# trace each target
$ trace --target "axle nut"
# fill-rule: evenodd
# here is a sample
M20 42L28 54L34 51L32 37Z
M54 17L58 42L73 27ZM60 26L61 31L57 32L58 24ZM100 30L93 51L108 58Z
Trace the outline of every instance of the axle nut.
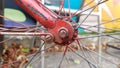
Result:
M67 31L63 29L62 28L59 32L60 37L63 38L67 37Z

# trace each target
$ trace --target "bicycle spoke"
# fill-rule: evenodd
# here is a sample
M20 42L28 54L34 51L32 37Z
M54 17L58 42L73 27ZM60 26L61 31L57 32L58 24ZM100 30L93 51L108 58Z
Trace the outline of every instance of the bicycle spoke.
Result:
M11 40L12 39L16 37L12 37L5 40L1 41L0 42L0 43L4 43Z
M89 30L91 28L99 29L97 28L104 30L108 31L106 30L111 31L119 31L120 29L114 28L101 27L101 25L102 25L113 22L119 20L120 20L120 18L118 18L107 22L96 25L94 25L92 26L83 24L79 27Z
M64 0L60 0L60 4L58 12L59 15L61 15L64 5Z
M85 5L83 4L84 5L80 7L82 8L73 13L72 16L75 16L79 14L78 12L82 10L81 9L84 8L90 4L94 2L94 0L91 1Z
M63 56L58 66L58 68L61 68L61 63L62 65L63 60L65 57L68 47L68 45L67 45L64 51Z
M70 19L71 17L71 9L70 11L71 7L70 4L70 0L68 0L68 9L69 13L68 11L69 17Z
M93 7L91 11L89 13L81 23L78 23L78 26L76 28L80 27L84 22L91 14L95 9L97 6L96 6L94 7ZM98 1L98 5L101 4L100 1L101 3L101 1L102 0ZM104 1L102 2L102 3L106 2Z
M115 66L119 65L115 63L109 59L105 58L105 57L100 55L96 52L87 48L86 46L80 46L83 48L89 51L90 52L91 52L97 56L98 56L107 61L111 63L112 64L117 65ZM87 43L84 44L87 45Z
M94 27L98 27L98 26L110 23L116 21L120 20L120 18L115 18L117 19L112 20L102 23L92 26L87 27L89 28Z
M96 0L93 0L82 6L82 8L88 7L87 6L89 5L95 1Z
M50 67L53 68L53 67L62 68L67 66L68 63L69 67L75 66L71 64L76 64L77 67L77 63L80 66L80 63L84 63L81 66L84 66L85 63L85 68L100 68L100 66L98 63L97 57L100 57L105 60L111 63L112 64L117 66L118 64L115 63L110 60L107 59L99 54L88 47L89 43L92 44L93 44L94 40L90 42L88 42L89 40L89 38L95 39L101 37L106 37L119 42L120 41L119 37L116 36L120 34L120 30L119 28L115 28L103 27L102 26L110 23L115 21L116 23L119 19L120 21L120 18L117 18L113 20L107 22L96 24L90 25L86 25L86 21L87 19L92 13L100 4L104 3L109 0L98 0L98 1L96 4L94 4L94 1L96 2L97 0L92 0L89 1L88 3L80 5L82 6L81 9L75 10L76 11L71 10L72 8L71 4L72 5L70 0L64 1L66 0L59 0L54 2L60 2L58 7L58 5L57 4L58 9L55 9L58 11L53 12L53 11L45 7L45 5L39 0L35 0L37 1L33 1L35 3L32 7L30 6L28 6L29 8L33 10L36 3L37 5L37 7L41 8L42 11L40 11L38 13L40 12L40 15L38 15L42 17L44 13L41 13L43 11L45 11L46 15L45 17L48 19L42 23L45 23L45 26L48 25L50 25L45 22L51 23L56 22L60 20L60 24L63 20L64 21L60 26L58 27L63 27L65 28L65 32L66 36L65 38L60 38L59 40L59 35L55 35L54 32L54 31L60 29L54 29L54 27L48 28L44 28L44 26L36 25L29 26L25 24L18 22L16 22L1 15L0 14L0 18L3 18L12 22L21 26L13 26L4 24L0 24L0 35L2 35L13 36L1 41L0 42L1 43L6 43L6 42L15 38L18 36L33 36L33 40L31 41L31 45L28 47L29 49L36 48L36 51L33 53L29 51L29 56L28 54L26 58L30 59L29 60L29 61L19 66L22 68L23 67L27 68L32 66L33 67L38 65L42 68ZM76 18L74 21L74 17L76 17L79 15L85 14L83 13L86 12L89 11L88 15L80 22L78 23L76 23ZM77 31L78 28L80 28L86 31L86 35L77 34L78 33L74 31ZM53 38L52 41L52 45L47 39L47 35L49 35ZM10 66L14 64L14 63L18 63L20 61L13 61L9 64L6 65L9 66ZM63 23L65 22L66 23L70 23L70 25L64 27L64 26ZM65 27L71 27L71 30L74 32L73 35L71 31L69 35L69 30L70 29ZM55 58L57 58L58 60L58 56L60 59L56 62L53 61L57 61L56 60ZM48 61L46 66L44 65L46 61L47 59ZM26 7L27 7L26 3L22 4ZM110 31L112 32L110 33L104 32L106 31ZM91 7L88 8L86 7L90 5L92 5ZM63 52L62 56L60 56L58 55L62 53L61 52ZM28 4L32 4L32 2L31 0ZM66 9L65 5L67 1L67 7ZM32 11L37 12L37 10L36 9ZM79 62L82 58L83 62ZM51 57L53 58L51 58L50 57L51 53L53 53ZM58 24L55 24L55 28L57 28L56 25ZM47 14L49 14L49 17L47 17ZM99 28L101 31L103 32L99 32ZM57 56L55 56L55 52L56 52ZM74 61L77 59L79 61ZM57 63L57 65L53 65L55 63L55 64ZM114 34L112 31L115 31ZM96 45L96 41L95 40L95 45ZM65 47L65 49L63 48L61 47ZM51 65L47 65L49 64L53 64ZM60 51L60 53L59 54L58 52ZM83 0L84 2L86 1L84 0ZM42 20L42 18L39 19ZM78 36L78 37L75 36L79 35ZM63 41L64 39L65 43ZM42 40L43 42L43 43L41 42ZM75 44L75 45L72 44L76 43ZM97 47L97 46L94 47L98 48ZM67 64L64 63L67 62ZM1 67L3 66L1 65L0 65ZM62 45L65 44L67 45ZM73 45L74 47L71 46ZM15 52L14 55L15 57ZM75 28L74 26L75 24ZM62 33L64 33L63 31ZM59 41L60 39L60 43ZM104 43L103 41L102 43ZM59 47L58 45L59 43ZM38 51L37 49L38 47ZM15 58L14 56L13 58ZM50 60L52 59L52 61ZM51 1L52 3L52 0ZM52 30L53 29L55 30ZM66 39L67 38L69 39ZM106 41L105 42L106 44ZM64 43L61 43L62 42ZM47 44L49 45L46 45ZM49 62L51 63L48 63Z
M91 36L92 39L93 37L101 37L101 36L107 36L112 38L117 39L119 40L119 38L115 38L115 37L113 37L112 35L118 35L119 33L118 31L120 31L119 29L109 29L109 28L107 28L108 30L117 30L117 32L116 33L102 33L102 35ZM94 31L92 29L86 29L85 27L84 29L88 30L88 31L95 32L96 34L100 34L100 33L98 33L97 31ZM88 32L89 33L89 32ZM117 33L118 32L118 33ZM89 38L89 37L88 38Z
M42 43L40 48L39 49L33 56L30 60L25 66L25 68L27 68L27 67L33 60L40 52L42 47L43 47L45 43L46 42Z
M92 61L93 62L94 60L94 62L97 66L98 68L97 61L92 54L89 54L91 53L81 46L85 46L85 44L82 44L84 43L79 40L77 40L77 43L81 49L81 50L83 53L84 57ZM88 63L89 67L92 68L90 63Z
M116 37L109 35L107 35L107 36L116 40L119 40L120 42L120 39Z
M8 18L1 15L0 14L0 18L2 18L12 21L14 23L19 24L23 27L29 28L27 27L30 27L22 23L14 21Z
M106 30L111 31L120 31L119 27L117 30L117 28L113 28L101 27L96 26L84 25L85 24L81 25L80 29L81 28L83 27L84 28L85 26L85 29L91 29L90 28L95 29L99 29L98 28L102 30L104 30L108 31ZM89 28L87 27L91 27Z
M83 56L81 55L73 49L71 47L67 47L78 56L85 60L86 62L92 65L93 65L94 68L97 68L97 66L93 63Z
M111 35L109 36L114 35L119 35L120 33L119 32L117 33L111 33L107 34L95 35L85 37L75 38L78 39L85 39L92 38L105 36L107 36Z
M78 9L77 13L72 15L72 17L77 15L80 14L84 13L84 12L89 10L92 9L96 8L96 7L105 2L109 0L105 0L101 2L100 2L97 4L91 7L81 11L79 10Z

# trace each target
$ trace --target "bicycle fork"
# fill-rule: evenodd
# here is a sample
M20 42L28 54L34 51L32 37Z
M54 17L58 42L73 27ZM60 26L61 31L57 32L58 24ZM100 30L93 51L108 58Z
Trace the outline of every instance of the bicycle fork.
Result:
M30 1L26 0L15 0L15 2L29 14L35 19L43 26L48 30L48 32L52 34L54 39L52 39L55 43L63 45L67 45L73 42L75 37L77 37L77 30L73 28L72 24L69 23L63 19L63 18L52 11L50 10L46 7L45 6L43 3L38 0L28 0Z

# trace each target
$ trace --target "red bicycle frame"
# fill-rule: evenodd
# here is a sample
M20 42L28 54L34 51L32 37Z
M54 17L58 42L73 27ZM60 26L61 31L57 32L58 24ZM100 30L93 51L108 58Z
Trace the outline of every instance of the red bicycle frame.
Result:
M41 4L43 3L38 0L28 0L30 1L26 0L15 0L16 3L21 7L35 19L40 22L40 24L46 28L47 28L48 32L50 32L53 36L54 37L53 41L58 44L66 45L67 43L67 45L71 43L77 35L77 31L71 26L73 25L69 23L63 19L58 15L52 11L45 7L45 5Z

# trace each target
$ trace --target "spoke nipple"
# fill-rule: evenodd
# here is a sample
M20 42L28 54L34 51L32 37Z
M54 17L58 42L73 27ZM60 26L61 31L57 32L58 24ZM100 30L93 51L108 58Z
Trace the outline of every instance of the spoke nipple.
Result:
M77 24L72 24L73 28L76 29L77 29Z

